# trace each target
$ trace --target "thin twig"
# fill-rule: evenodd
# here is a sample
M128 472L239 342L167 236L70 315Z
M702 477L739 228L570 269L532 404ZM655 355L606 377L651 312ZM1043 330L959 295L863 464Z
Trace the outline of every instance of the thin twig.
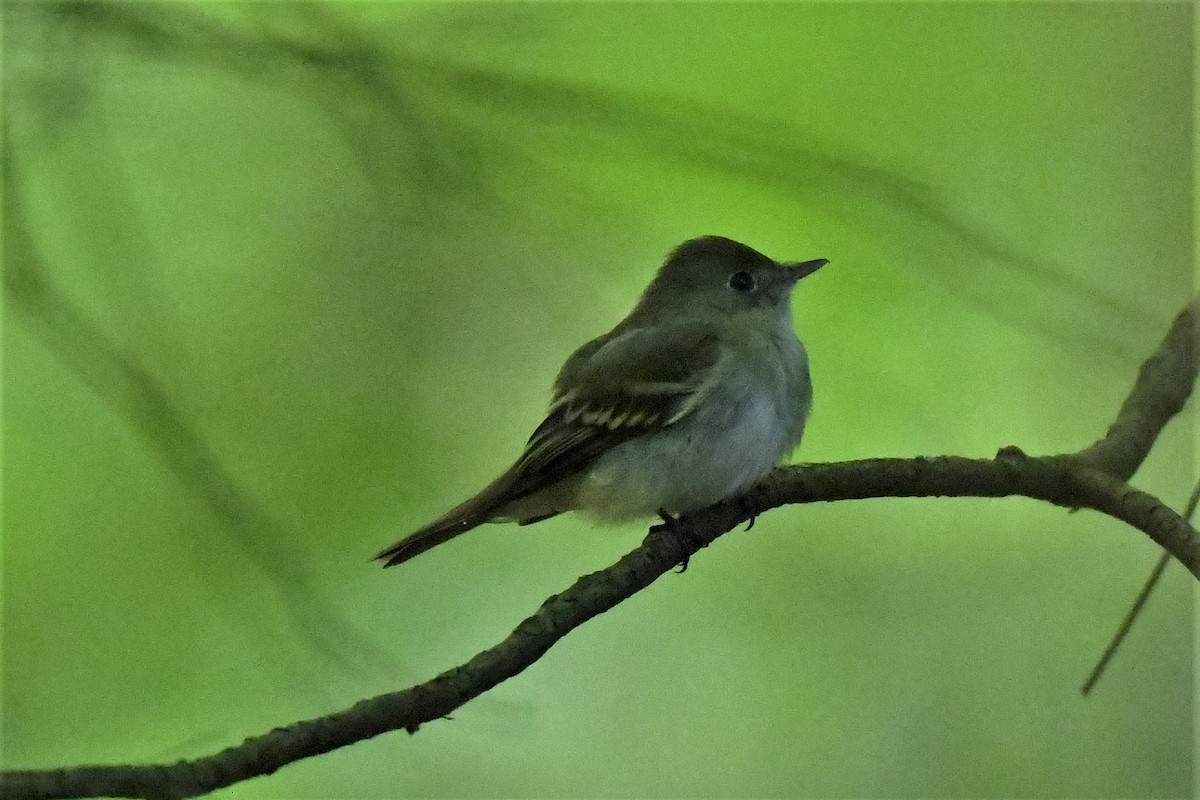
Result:
M1108 664L1123 642L1150 595L1158 583L1172 557L1168 551L1164 550L1114 635L1081 688L1081 694L1088 696L1104 672ZM1183 517L1190 521L1200 500L1200 482L1198 482L1188 501Z

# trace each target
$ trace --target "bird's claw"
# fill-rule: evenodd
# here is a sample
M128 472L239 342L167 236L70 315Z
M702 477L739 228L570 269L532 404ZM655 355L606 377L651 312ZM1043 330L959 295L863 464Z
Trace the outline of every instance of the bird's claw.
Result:
M742 498L742 503L749 515L745 531L751 530L754 526L760 509L756 500L752 495L747 495Z
M682 537L687 534L678 530L680 518L672 515L664 509L660 508L657 513L662 520L662 522L651 527L650 530L653 533L670 533L678 535ZM677 574L683 574L687 570L690 559L690 554L685 554L678 566Z
M650 531L654 533L670 532L674 530L679 520L678 518L671 515L664 509L660 508L657 512L662 521L661 523L651 526Z

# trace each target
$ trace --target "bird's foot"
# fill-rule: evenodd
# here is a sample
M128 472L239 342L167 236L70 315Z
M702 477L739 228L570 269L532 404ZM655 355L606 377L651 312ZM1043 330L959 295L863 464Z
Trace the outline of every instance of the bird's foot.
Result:
M661 507L657 512L662 522L651 527L650 531L655 533L675 531L680 519L672 515Z
M662 523L652 526L649 531L656 533L669 533L684 541L685 545L690 544L694 550L703 545L699 543L686 527L680 525L681 517L672 515L664 509L659 509L657 513L662 520ZM690 559L690 554L685 554L678 566L677 575L686 572Z
M756 498L751 494L741 497L741 503L749 518L746 526L744 530L749 531L754 527L757 517L761 510Z

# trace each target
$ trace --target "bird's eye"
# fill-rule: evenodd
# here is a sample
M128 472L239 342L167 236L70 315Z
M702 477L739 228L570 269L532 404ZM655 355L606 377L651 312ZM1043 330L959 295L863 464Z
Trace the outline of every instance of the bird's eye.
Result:
M728 282L728 286L735 291L742 293L747 293L754 290L755 286L755 282L753 277L749 272L743 271L738 271L730 276Z

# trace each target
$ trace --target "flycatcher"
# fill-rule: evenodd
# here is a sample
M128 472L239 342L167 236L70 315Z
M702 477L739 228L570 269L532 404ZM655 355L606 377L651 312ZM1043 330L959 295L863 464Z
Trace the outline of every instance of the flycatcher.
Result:
M566 361L555 382L549 411L514 464L481 492L377 555L388 566L399 564L485 522L534 523L573 509L606 520L686 514L735 496L767 474L800 441L811 405L812 389L806 352L793 331L790 300L794 284L828 262L824 259L782 264L740 243L722 237L708 236L686 241L670 254L632 312L609 332L583 345Z

